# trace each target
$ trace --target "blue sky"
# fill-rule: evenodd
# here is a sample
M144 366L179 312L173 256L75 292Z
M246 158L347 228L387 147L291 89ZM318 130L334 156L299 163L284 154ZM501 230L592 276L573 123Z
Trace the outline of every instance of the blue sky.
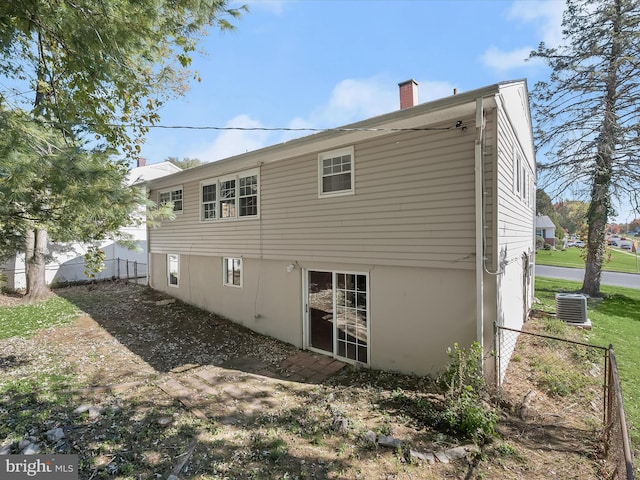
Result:
M161 124L227 127L304 127L329 128L399 109L397 83L412 78L419 82L419 101L424 102L452 94L454 88L461 92L505 80L527 78L531 90L535 81L547 73L542 64L523 61L542 39L552 45L559 40L563 1L436 0L257 0L245 2L251 10L236 22L237 30L225 33L213 30L202 45L205 55L196 58L193 66L201 74L201 83L194 82L186 97L168 102L161 112ZM290 139L291 133L281 132L205 131L156 129L148 134L142 153L151 164L169 157L197 157L204 161L211 161Z
M168 102L161 112L161 124L224 127L298 127L331 128L399 109L398 82L413 78L419 83L419 103L453 94L454 87L463 92L502 81L526 78L532 91L535 81L548 78L549 70L540 61L525 61L531 51L543 40L548 46L557 46L561 39L561 20L565 2L560 0L250 0L245 2L251 11L235 22L237 30L224 33L212 31L201 46L205 54L194 59L193 67L200 73L201 81L192 83L191 90L182 98ZM160 162L170 156L212 161L281 142L305 133L151 129L141 154L150 163ZM622 207L618 220L627 222L630 214Z

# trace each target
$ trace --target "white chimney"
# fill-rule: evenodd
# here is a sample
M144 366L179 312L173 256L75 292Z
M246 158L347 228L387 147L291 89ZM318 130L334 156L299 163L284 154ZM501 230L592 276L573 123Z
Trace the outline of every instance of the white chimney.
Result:
M400 109L404 109L409 108L415 106L418 102L418 85L416 81L412 79L399 83L400 105Z

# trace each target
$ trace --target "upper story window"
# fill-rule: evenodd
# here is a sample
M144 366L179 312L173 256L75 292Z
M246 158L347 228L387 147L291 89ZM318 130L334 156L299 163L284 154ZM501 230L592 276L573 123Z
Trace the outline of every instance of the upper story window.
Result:
M318 155L319 172L319 196L325 196L347 194L352 194L354 191L354 151L353 147L349 147L342 149L322 153Z
M255 217L259 214L258 204L259 186L259 176L257 171L251 171L201 182L201 220L206 221L221 219L229 219Z
M160 205L172 202L173 204L173 211L177 213L182 213L183 209L183 191L182 186L178 187L173 187L169 189L158 191L158 204Z

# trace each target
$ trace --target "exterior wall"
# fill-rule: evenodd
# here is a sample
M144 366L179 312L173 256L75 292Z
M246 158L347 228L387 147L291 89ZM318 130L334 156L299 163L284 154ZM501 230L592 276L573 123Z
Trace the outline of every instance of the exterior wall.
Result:
M261 332L305 348L303 294L305 269L359 272L368 272L370 292L370 366L419 374L433 373L447 362L446 348L456 342L465 347L476 340L475 136L476 130L470 108L450 123L429 125L430 130L385 133L351 143L347 138L364 138L358 134L331 137L333 148L350 147L354 148L355 194L318 198L318 154L330 149L314 148L314 139L288 146L278 146L208 165L153 183L151 198L157 200L157 191L180 185L183 190L183 212L149 233L154 287ZM525 84L517 82L486 95L483 163L484 249L484 345L487 352L494 348L494 324L520 328L534 296L529 261L534 250L535 166ZM259 168L259 218L200 222L200 181ZM222 286L222 256L243 257L245 285L241 290ZM166 286L166 254L181 255L181 277L179 289ZM522 157L517 171L527 179L515 189L514 155ZM300 274L292 275L285 268L292 263Z
M165 254L151 254L152 267L150 277L150 286L193 305L214 312L260 333L271 336L302 348L302 283L300 267L289 273L286 267L292 262L272 261L261 261L243 257L243 284L241 288L223 285L223 266L222 257L194 255L180 255L179 287L168 286L167 273L167 259Z
M183 212L150 233L152 253L185 253L220 256L229 255L290 261L345 261L349 263L467 269L473 268L474 238L474 170L473 165L474 129L442 131L401 132L355 145L355 194L325 198L318 198L318 152L263 165L260 170L260 218L228 221L200 222L199 180L231 173L212 164L199 179L183 182ZM150 198L158 198L154 189Z
M495 215L496 223L492 235L499 240L493 253L497 256L493 266L496 273L491 281L495 283L496 295L496 325L520 330L533 302L534 288L533 263L535 248L535 205L536 171L526 89L521 85L511 87L502 92L504 100L497 112L497 136L496 153L498 175L496 179ZM505 368L516 344L503 343L503 337L499 336L495 338L496 349L502 357L500 364ZM499 371L497 379L499 383L502 379L506 371ZM521 159L518 163L516 156Z
M376 267L371 273L371 366L377 369L401 371L423 375L436 373L444 367L448 361L447 348L456 343L467 348L475 339L475 279L473 271L412 268Z
M424 375L438 372L449 360L445 349L457 342L462 346L467 346L475 340L475 299L473 295L475 280L473 271L380 266L316 262L297 264L292 272L287 271L288 262L265 260L243 259L243 288L223 286L222 275L222 257L180 255L179 287L168 286L165 254L152 254L153 267L150 283L152 287L189 303L217 313L260 333L274 337L303 348L303 276L309 270L329 270L358 271L369 274L370 300L369 310L370 333L369 343L371 368Z

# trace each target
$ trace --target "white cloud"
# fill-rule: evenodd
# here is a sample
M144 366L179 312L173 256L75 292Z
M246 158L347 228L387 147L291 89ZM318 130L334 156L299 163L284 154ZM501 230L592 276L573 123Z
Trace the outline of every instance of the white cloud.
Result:
M536 34L540 41L544 41L548 47L558 46L562 40L562 16L565 6L565 2L561 0L537 0L533 1L514 1L506 19L533 25ZM528 67L539 65L540 61L536 59L526 62L529 55L536 47L524 46L509 50L503 50L493 46L489 47L481 57L482 64L494 69L500 73L517 68Z
M544 1L515 1L509 13L508 18L512 20L519 20L528 23L534 23L536 28L536 32L545 43L550 47L558 46L562 40L562 15L566 5L563 0L546 0Z
M261 130L226 130L221 132L213 142L209 145L191 152L186 156L190 158L198 158L204 162L209 162L225 158L261 148L269 144L269 140L270 132ZM227 122L225 127L230 128L260 128L264 126L260 122L244 114L235 117Z
M501 73L516 68L526 66L526 60L533 49L532 47L523 47L516 50L508 51L504 51L492 46L487 49L481 58L483 64Z

